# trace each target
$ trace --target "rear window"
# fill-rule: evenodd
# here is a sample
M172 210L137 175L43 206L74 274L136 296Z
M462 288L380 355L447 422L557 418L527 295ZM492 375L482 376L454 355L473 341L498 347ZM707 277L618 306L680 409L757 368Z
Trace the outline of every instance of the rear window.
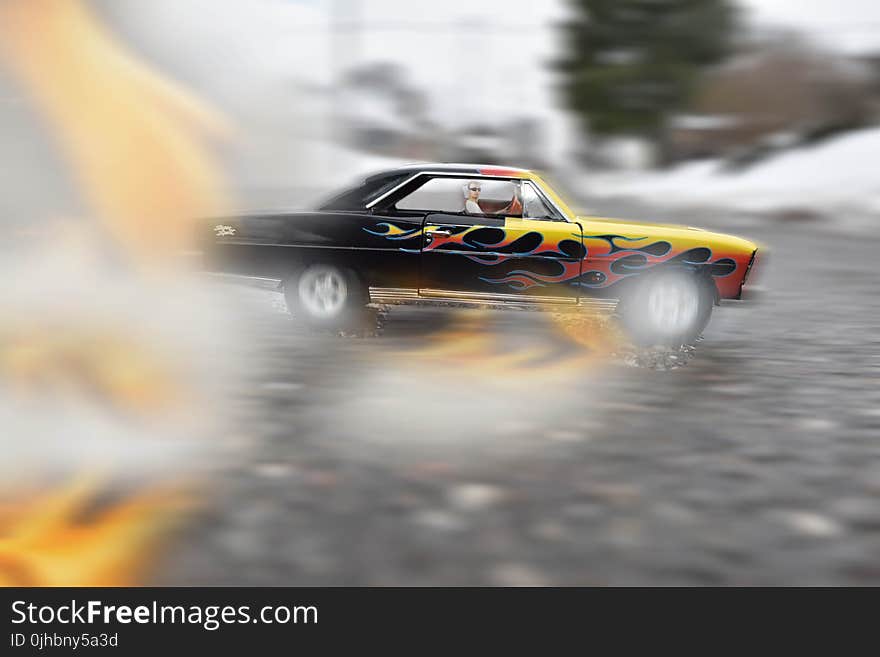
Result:
M392 175L376 176L366 179L359 185L346 190L328 200L319 206L317 210L326 211L353 211L364 210L369 203L395 187L412 174L399 173Z

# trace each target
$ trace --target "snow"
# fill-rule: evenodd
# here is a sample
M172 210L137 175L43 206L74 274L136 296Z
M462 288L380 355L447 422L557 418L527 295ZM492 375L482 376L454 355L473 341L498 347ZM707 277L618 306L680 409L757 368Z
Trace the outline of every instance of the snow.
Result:
M629 197L668 207L721 207L753 212L763 212L795 209L829 213L843 211L874 215L880 214L880 178L876 161L880 153L880 128L872 128L854 132L810 146L797 148L737 171L726 170L720 160L707 160L683 164L669 171L586 175L583 187L592 195L598 197Z

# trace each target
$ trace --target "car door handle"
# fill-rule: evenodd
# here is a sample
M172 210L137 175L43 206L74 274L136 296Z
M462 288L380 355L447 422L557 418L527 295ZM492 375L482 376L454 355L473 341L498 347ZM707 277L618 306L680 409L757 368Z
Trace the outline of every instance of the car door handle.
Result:
M426 230L425 232L426 236L433 236L435 235L448 237L452 235L452 231L444 229L438 229L434 230Z

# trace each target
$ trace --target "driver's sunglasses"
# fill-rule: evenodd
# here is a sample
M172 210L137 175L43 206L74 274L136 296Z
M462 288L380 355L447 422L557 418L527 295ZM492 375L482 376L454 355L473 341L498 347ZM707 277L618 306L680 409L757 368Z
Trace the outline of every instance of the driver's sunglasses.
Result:
M481 191L481 187L475 186L470 186L468 187L469 191L472 191L477 192Z

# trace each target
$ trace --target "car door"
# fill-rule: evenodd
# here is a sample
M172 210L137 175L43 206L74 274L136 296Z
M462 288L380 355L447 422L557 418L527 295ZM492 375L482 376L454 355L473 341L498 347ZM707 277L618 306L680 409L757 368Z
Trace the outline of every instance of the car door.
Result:
M581 229L578 224L565 221L549 212L540 212L532 197L536 192L529 182L515 180L478 179L482 185L481 196L477 201L482 214L477 214L473 205L471 211L429 213L425 218L421 263L420 295L428 297L499 298L528 301L574 303L578 295L577 279L580 274L583 252ZM505 185L512 191L512 198L506 198ZM474 179L458 181L473 186Z

